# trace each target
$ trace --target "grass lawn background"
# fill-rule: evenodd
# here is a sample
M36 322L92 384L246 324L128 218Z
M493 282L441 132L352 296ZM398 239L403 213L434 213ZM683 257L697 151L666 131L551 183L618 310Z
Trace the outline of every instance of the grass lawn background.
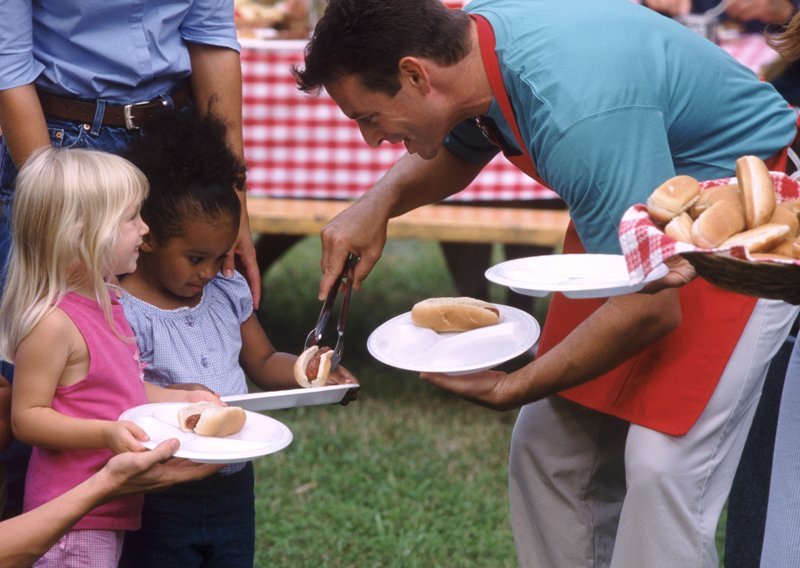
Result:
M516 567L507 503L507 450L517 411L498 413L470 404L423 383L415 373L392 369L371 358L366 349L367 336L384 321L408 310L420 298L456 295L437 243L393 240L360 292L354 292L348 317L344 365L361 380L362 388L358 401L345 407L337 405L272 411L267 414L285 423L294 433L294 441L284 451L256 460L256 566L295 567ZM278 349L298 353L322 306L316 298L319 280L319 240L311 237L298 244L266 273L260 314L267 333ZM547 301L538 304L535 316L543 324ZM505 289L492 288L493 301L503 302ZM334 330L338 304L332 317Z

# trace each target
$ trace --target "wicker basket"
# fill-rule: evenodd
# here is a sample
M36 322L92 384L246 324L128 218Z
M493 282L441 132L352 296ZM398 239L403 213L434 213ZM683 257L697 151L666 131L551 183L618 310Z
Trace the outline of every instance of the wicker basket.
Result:
M755 262L704 252L687 252L680 254L691 263L700 277L721 288L737 293L764 298L783 300L793 304L800 304L800 265L761 261Z
M707 250L676 241L665 235L662 228L652 220L643 204L639 204L630 208L624 216L620 228L620 241L632 279L639 281L659 264L672 256L679 255L691 263L700 277L721 288L738 293L758 297L783 300L795 304L800 304L800 259L783 263L750 259L742 246L727 250ZM771 172L778 202L800 198L800 182L781 173ZM703 190L719 185L736 183L736 178L726 178L700 183Z

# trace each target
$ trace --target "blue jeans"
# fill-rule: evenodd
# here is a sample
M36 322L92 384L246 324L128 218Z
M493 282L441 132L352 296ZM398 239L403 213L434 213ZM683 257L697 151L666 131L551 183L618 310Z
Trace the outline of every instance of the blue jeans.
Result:
M51 144L56 147L71 148L87 148L101 150L117 154L123 151L128 144L139 131L129 131L123 128L99 126L102 116L95 118L95 124L90 125L55 119L48 120ZM0 291L5 279L6 265L11 245L11 213L17 170L13 162L4 137L0 137L0 270ZM25 475L31 447L14 440L9 448L0 453L0 463L6 467L8 486L8 499L4 510L0 512L3 519L21 513ZM13 380L13 365L0 361L2 373L9 381Z
M725 568L758 568L760 564L770 490L770 480L779 410L790 358L796 342L794 329L771 362L740 462L729 494L724 559Z
M202 480L181 484L161 492L147 494L145 498L141 530L126 533L120 568L200 568L252 568L254 560L255 520L253 464L249 462L243 470L229 475L216 474Z

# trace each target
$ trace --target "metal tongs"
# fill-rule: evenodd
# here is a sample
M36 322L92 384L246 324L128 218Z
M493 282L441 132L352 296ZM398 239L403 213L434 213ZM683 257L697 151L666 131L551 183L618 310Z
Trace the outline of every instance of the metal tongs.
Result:
M342 270L330 290L327 297L322 306L316 325L309 333L305 341L304 350L319 344L327 324L337 295L341 286L343 295L337 326L337 339L331 359L331 372L338 366L342 358L344 346L344 331L354 275L354 268L360 258L350 253Z

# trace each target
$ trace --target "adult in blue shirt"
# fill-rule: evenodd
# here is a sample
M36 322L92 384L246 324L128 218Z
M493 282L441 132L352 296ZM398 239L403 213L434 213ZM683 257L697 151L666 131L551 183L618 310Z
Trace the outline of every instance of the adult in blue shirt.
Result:
M323 86L347 116L355 119L369 145L403 142L409 152L354 205L324 228L320 295L324 297L351 251L361 257L354 280L360 284L382 254L388 219L425 203L435 202L465 187L501 147L508 158L553 188L568 205L577 233L570 233L564 249L619 254L618 224L625 209L645 200L654 187L678 173L706 179L732 176L736 158L752 154L771 161L796 137L796 116L777 93L717 47L673 21L625 0L473 0L464 11L444 9L438 0L331 0L307 48L304 68L297 71L299 86L310 93ZM667 289L653 295L634 294L586 304L553 298L541 341L548 349L525 367L509 374L491 371L458 376L424 373L421 377L464 398L499 410L522 406L512 438L509 489L512 524L520 563L525 566L716 566L715 530L770 358L786 336L797 309L780 302L750 299L720 291L698 279L678 290ZM577 304L596 310L582 320L565 323L581 310ZM485 141L475 121L478 116L494 142Z
M84 147L119 153L138 132L143 124L164 110L194 107L200 113L212 112L224 119L228 127L228 143L239 158L244 157L241 124L241 72L233 13L233 0L167 0L156 2L125 0L4 0L0 5L0 202L9 213L17 170L35 149L46 145ZM259 275L247 215L243 205L240 235L234 250L240 258L257 306L260 295ZM18 484L25 451L15 444L8 459L14 463L9 472L9 507L22 492ZM10 242L10 214L0 215L0 266L4 266ZM224 270L233 275L233 257L227 260ZM10 379L14 370L4 363L2 373ZM245 204L245 191L238 192L239 198Z

